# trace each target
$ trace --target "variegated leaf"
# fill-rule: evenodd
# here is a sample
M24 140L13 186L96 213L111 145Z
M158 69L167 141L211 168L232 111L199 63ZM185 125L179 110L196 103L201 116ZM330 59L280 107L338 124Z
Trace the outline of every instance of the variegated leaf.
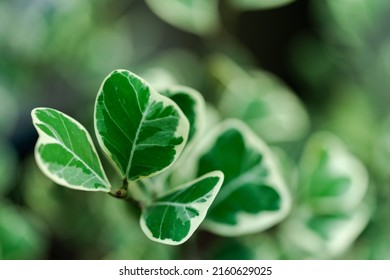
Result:
M37 108L32 111L33 123L39 134L35 150L35 158L40 168L44 174L58 184L74 189L89 191L97 191L110 192L110 185L102 167L91 138L85 128L79 123L70 117L56 110L48 108Z
M213 170L220 170L225 174L225 179L220 191L211 207L204 224L209 231L226 236L235 236L252 233L264 230L280 222L289 213L291 204L291 197L272 154L270 150L262 140L258 137L242 122L235 120L230 120L223 123L212 131L194 150L190 157L194 164L189 163L183 167L183 173L199 176Z
M169 192L169 193L158 199L144 209L140 221L141 227L147 236L151 239L155 241L171 245L178 245L188 240L204 219L210 206L218 192L223 182L223 173L219 171L214 171Z
M126 70L115 70L104 80L98 94L95 106L95 129L99 143L117 168L122 177L128 180L135 181L143 177L148 177L160 173L173 164L182 151L188 139L189 127L188 120L178 106L173 101L157 92L152 88L141 78Z

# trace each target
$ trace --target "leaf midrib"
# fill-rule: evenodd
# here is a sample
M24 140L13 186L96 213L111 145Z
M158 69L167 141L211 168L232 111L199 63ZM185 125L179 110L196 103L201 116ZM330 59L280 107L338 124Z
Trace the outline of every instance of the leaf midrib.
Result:
M99 175L83 160L74 152L65 145L60 139L62 139L52 126L51 126L47 123L43 123L42 121L42 124L45 124L50 131L54 134L56 138L54 138L59 145L69 152L77 159L87 167L100 181L103 185L107 187L106 180L105 180ZM65 125L64 127L66 131L68 131Z
M136 150L138 140L140 132L141 132L142 124L143 124L148 113L151 105L150 99L149 98L148 103L144 111L142 112L141 110L142 116L142 117L140 121L135 135L134 140L131 151L130 152L128 164L126 170L126 172L125 177L128 178L130 171L134 155L134 154ZM138 98L137 94L135 95L138 102Z

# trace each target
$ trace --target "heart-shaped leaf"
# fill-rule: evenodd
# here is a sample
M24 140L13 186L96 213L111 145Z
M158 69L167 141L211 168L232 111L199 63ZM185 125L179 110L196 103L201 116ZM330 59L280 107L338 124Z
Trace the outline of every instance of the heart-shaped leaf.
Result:
M302 192L305 200L316 212L325 213L332 213L348 211L355 208L362 200L367 190L368 184L368 175L366 169L360 161L352 154L348 150L341 140L331 133L322 132L314 135L309 140L302 157L300 165L300 172Z
M281 221L288 213L290 209L291 199L278 167L270 150L262 140L258 137L242 122L235 120L230 120L222 124L213 131L209 135L194 151L193 159L197 162L193 171L199 176L213 170L220 170L225 174L225 179L220 191L211 207L204 224L207 229L215 233L226 236L234 236L256 232L267 229Z
M143 177L148 177L160 173L173 164L182 151L188 138L189 124L187 119L176 103L152 89L143 79L126 70L115 70L105 79L99 91L95 106L95 129L99 143L118 169L122 177L128 180L135 181Z
M38 165L44 174L58 184L74 189L89 191L97 191L110 192L110 185L102 167L91 138L85 128L79 123L70 117L56 110L48 108L37 108L32 111L33 123L39 134L39 138L36 145L35 152L35 157Z
M146 235L151 239L155 241L171 245L178 245L183 243L190 237L203 221L210 206L218 192L223 182L223 173L219 171L213 171L172 191L155 201L144 209L140 221L141 227Z
M191 88L183 86L173 86L160 90L159 92L164 95L168 97L176 103L184 113L188 120L190 125L190 129L189 133L188 144L194 137L203 128L205 111L205 103L203 98L201 94L197 91Z

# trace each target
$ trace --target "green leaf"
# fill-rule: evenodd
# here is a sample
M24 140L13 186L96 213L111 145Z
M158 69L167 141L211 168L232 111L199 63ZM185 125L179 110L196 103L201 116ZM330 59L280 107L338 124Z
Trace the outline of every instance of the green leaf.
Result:
M337 214L318 215L302 209L293 214L283 225L282 230L282 237L288 246L293 246L309 255L303 256L307 258L334 258L338 257L347 250L361 233L367 225L371 215L370 209L365 204L361 204L355 209L349 213Z
M219 171L214 171L173 190L155 201L150 205L144 209L140 221L141 227L146 235L151 239L155 241L171 245L178 245L188 240L204 219L210 206L218 192L223 181L223 173Z
M45 257L46 243L45 232L46 228L35 217L30 215L22 209L16 207L4 200L0 200L0 260L5 259L11 260L32 259L40 259Z
M99 143L117 168L122 177L132 181L135 181L143 177L148 177L160 173L173 164L183 150L188 138L189 128L188 120L178 106L170 99L158 93L153 89L141 78L126 70L115 70L106 77L99 91L95 106L95 130Z
M8 191L11 185L13 179L16 172L17 161L15 152L12 147L4 143L0 140L0 196Z
M348 150L342 141L331 133L322 132L314 135L310 138L307 144L300 163L301 188L306 202L316 211L322 213L327 213L344 212L354 208L361 202L367 190L368 184L368 176L367 171L363 164L352 154Z
M87 191L97 191L110 192L110 185L104 172L91 138L85 128L79 123L70 117L56 110L48 108L37 108L32 111L33 123L39 134L35 150L35 157L38 165L44 174L58 184L69 188Z
M281 6L286 5L296 0L229 0L229 3L238 9L243 10L248 10L265 9L276 8Z
M180 29L203 36L215 32L219 26L218 11L218 1L214 0L167 0L163 1L157 0L147 0L146 2L153 12L166 22Z
M15 99L14 101L14 96L8 91L4 88L0 86L0 101L1 99L0 106L0 136L1 136L8 133L8 132L14 128L14 125L16 121L17 113L17 107Z
M263 141L258 137L242 122L235 120L230 120L222 124L213 131L209 135L194 151L192 158L196 162L194 170L188 172L195 172L199 176L211 170L221 170L225 176L224 184L210 209L204 224L207 229L215 233L226 236L234 236L262 231L280 222L288 213L290 209L291 199L280 171L275 162L273 154ZM182 173L187 171L183 168Z
M189 143L194 137L202 128L205 121L204 119L205 111L205 103L203 98L201 94L197 91L191 88L183 86L173 86L160 90L159 92L164 95L168 97L176 103L180 108L189 121L190 127L188 142Z

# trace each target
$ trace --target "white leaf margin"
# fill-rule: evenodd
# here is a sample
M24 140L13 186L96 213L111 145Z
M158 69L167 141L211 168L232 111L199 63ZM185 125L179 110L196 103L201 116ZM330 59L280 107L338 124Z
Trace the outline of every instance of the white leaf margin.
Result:
M50 108L46 107L38 107L33 109L31 113L33 123L37 131L39 136L34 150L34 156L36 160L38 166L45 175L53 181L58 184L71 189L78 190L94 192L98 191L107 193L111 191L111 186L109 181L105 173L99 157L94 144L90 135L86 129L77 121L71 117L66 114L55 109ZM86 135L88 141L90 145L98 160L99 167L101 168L104 178L99 177L102 181L106 185L107 189L97 188L99 189L92 189L81 186L69 184L68 182L61 177L57 176L50 172L47 166L41 157L38 150L40 145L51 144L57 144L62 146L60 142L51 137L41 130L36 124L43 124L36 115L36 112L41 110L52 110L57 112L67 119L71 122L77 125Z
M127 175L122 173L116 162L112 158L111 153L106 147L102 138L99 133L97 125L96 113L98 100L103 91L103 87L107 80L113 75L119 73L127 78L131 76L136 79L146 88L148 88L150 93L149 102L153 99L157 102L162 102L164 106L173 106L177 111L179 115L179 122L177 127L175 137L183 137L183 142L175 147L175 155L173 161L169 165L162 169L156 172L150 174L146 176L139 177L136 181L145 178L149 178L164 172L174 164L181 154L185 147L187 143L189 134L189 129L190 125L188 120L178 105L173 101L169 98L157 92L149 83L139 76L132 72L128 70L124 69L116 69L106 76L102 83L100 87L95 101L94 110L94 128L96 137L99 144L101 148L112 165L115 169L124 179Z
M212 147L219 135L230 129L235 129L241 132L247 145L253 148L263 154L263 164L270 168L270 175L267 182L279 193L281 201L280 209L277 211L264 211L259 214L238 213L237 217L238 223L235 225L228 225L211 221L206 219L202 225L205 229L221 236L232 237L255 233L263 231L279 223L287 217L291 210L292 204L292 198L288 188L280 171L275 157L265 142L258 136L244 123L237 119L227 119L212 130L209 133L193 150L190 156L191 160L181 171L182 174L191 174L194 178L197 172L196 167L200 157Z
M204 131L206 122L205 113L206 115L206 103L203 96L200 92L193 88L182 85L172 85L170 86L160 87L162 88L157 90L160 92L162 90L167 90L173 92L185 93L192 98L195 102L194 110L195 114L195 134L186 147L186 150L196 142L202 135ZM175 95L177 94L173 94L173 96Z
M286 221L281 228L280 237L282 242L288 245L285 246L298 248L308 255L309 258L336 258L345 253L362 232L368 224L372 214L370 207L365 203L363 203L349 213L345 213L349 216L345 221L334 224L332 228L329 228L330 240L325 240L322 238L314 231L307 226L306 221L314 215L305 209L299 209L290 217Z
M188 240L198 228L204 220L207 214L207 212L213 202L221 187L223 183L224 178L224 174L220 171L212 171L198 178L171 190L163 195L164 196L168 195L175 192L189 187L202 180L206 178L213 177L218 177L219 179L217 183L209 193L207 193L208 197L207 196L206 202L194 202L187 205L192 207L199 211L199 215L191 219L190 220L190 229L186 237L178 242L170 239L163 239L155 238L152 233L147 226L143 214L141 215L140 220L140 224L141 228L147 237L153 241L154 241L168 245L178 245L182 244Z
M368 190L369 180L368 171L360 160L350 152L344 142L333 133L326 131L321 131L313 135L309 140L301 159L299 166L302 173L300 178L310 178L311 175L306 171L312 169L312 163L318 155L318 149L321 148L326 149L330 157L330 168L335 175L346 176L351 180L350 186L346 192L341 195L333 197L321 197L317 199L311 199L311 201L315 203L317 211L321 211L323 213L339 211L342 212L349 211L355 208L360 204ZM305 182L303 185L306 186Z

